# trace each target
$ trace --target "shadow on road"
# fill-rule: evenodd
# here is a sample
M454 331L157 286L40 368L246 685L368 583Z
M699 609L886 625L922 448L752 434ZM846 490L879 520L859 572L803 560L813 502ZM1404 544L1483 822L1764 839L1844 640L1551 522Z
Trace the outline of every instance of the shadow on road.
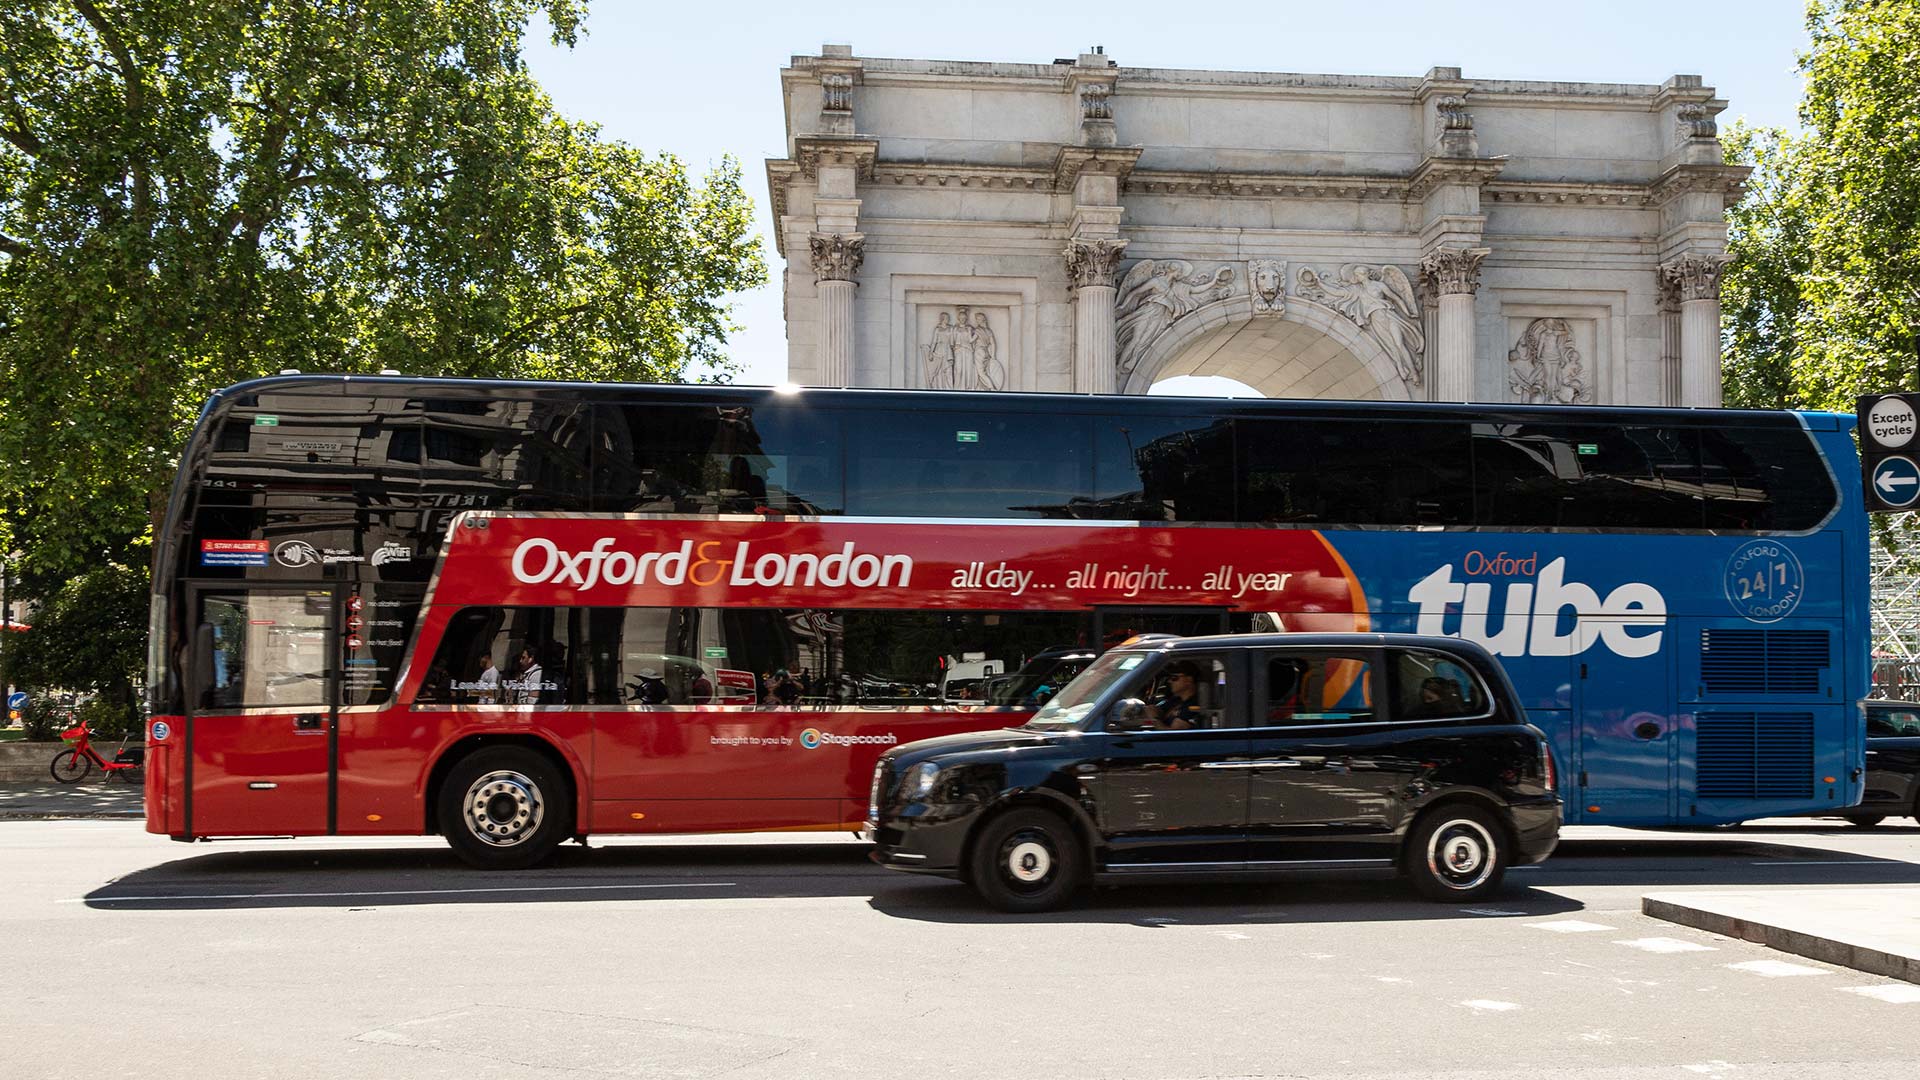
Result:
M862 844L726 844L683 842L560 849L552 865L518 874L472 870L439 846L361 849L302 846L283 849L217 851L174 860L126 876L85 896L87 907L111 910L203 910L277 908L354 908L485 903L538 903L761 898L866 898L874 910L899 918L938 922L1072 921L1143 925L1243 922L1269 917L1298 921L1394 921L1549 915L1580 909L1580 904L1545 890L1560 886L1734 887L1753 885L1868 885L1920 883L1920 864L1830 849L1821 843L1823 830L1794 829L1796 844L1750 839L1765 828L1746 827L1733 834L1566 840L1548 863L1510 872L1507 892L1479 905L1443 905L1418 901L1402 883L1390 881L1286 881L1185 884L1128 884L1094 891L1073 911L1021 918L988 910L966 886L940 879L907 877L871 866ZM1833 833L1858 837L1860 830L1841 826Z

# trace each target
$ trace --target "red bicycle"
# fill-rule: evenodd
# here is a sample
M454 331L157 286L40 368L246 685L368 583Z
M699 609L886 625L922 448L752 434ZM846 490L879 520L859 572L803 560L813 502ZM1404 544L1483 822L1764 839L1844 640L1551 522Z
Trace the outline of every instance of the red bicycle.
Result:
M51 764L51 774L56 781L64 784L77 782L85 778L94 766L98 766L106 775L108 782L121 778L129 783L139 783L141 778L139 772L144 763L144 747L134 748L122 747L111 761L104 759L92 746L88 729L83 721L62 733L62 738L76 745L55 755Z

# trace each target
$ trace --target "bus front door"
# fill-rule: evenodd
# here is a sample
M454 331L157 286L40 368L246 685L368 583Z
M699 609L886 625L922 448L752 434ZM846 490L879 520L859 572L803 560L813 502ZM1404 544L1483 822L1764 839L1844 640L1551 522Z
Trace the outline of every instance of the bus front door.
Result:
M1578 746L1578 816L1569 815L1573 820L1604 824L1658 824L1674 819L1674 732L1672 675L1666 652L1643 658L1625 658L1606 648L1591 648L1571 658Z
M188 693L185 833L192 836L317 835L333 831L337 710L335 667L342 651L335 593L328 587L194 591L196 627L186 673Z

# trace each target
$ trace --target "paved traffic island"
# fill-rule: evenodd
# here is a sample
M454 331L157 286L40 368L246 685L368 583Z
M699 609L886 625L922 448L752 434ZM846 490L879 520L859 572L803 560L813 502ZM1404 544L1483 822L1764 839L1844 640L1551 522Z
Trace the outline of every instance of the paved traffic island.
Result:
M68 786L51 783L0 782L0 820L129 819L144 818L143 788L139 785L97 779L91 782Z
M1873 974L1920 983L1920 888L1830 886L1805 888L1772 888L1740 891L1651 893L1642 898L1644 915L1764 945L1785 952Z

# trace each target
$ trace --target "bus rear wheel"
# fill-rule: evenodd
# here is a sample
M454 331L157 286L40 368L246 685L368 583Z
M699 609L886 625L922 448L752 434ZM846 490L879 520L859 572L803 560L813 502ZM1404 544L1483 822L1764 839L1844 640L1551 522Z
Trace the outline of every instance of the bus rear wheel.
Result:
M446 776L437 798L439 828L456 854L470 865L487 870L518 870L538 866L573 830L571 797L559 771L548 758L524 747L505 746L480 749L460 760Z

